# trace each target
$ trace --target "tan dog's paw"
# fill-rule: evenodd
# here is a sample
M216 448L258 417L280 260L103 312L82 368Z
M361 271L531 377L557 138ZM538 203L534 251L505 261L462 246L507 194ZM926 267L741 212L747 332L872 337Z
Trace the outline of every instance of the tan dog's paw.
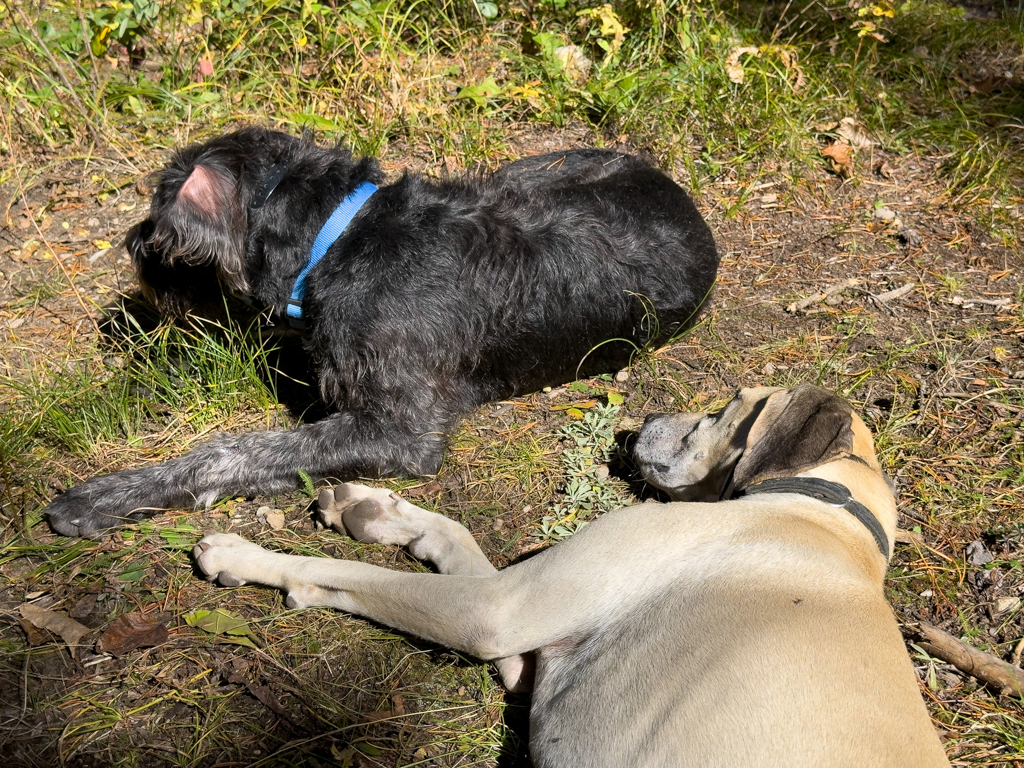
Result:
M246 540L235 534L220 533L206 536L193 548L193 555L198 566L209 581L218 581L222 586L235 587L245 584L248 580L242 575L255 566L261 555L269 554L263 548Z
M361 542L405 546L422 533L422 527L402 512L402 507L415 509L390 490L383 488L373 488L357 484L344 484L322 491L319 497L320 517L324 524Z

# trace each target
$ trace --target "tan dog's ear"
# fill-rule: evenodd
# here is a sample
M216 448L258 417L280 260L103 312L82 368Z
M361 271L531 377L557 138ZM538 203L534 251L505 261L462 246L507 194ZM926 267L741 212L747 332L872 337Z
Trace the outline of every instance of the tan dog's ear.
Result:
M837 458L850 455L853 441L851 408L845 401L827 390L807 384L769 396L761 413L749 432L745 452L736 465L732 488L733 493L766 479L791 476Z

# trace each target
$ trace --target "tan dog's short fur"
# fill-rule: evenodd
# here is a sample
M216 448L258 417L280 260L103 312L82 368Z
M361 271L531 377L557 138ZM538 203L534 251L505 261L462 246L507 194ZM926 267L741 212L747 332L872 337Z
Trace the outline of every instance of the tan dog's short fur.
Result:
M721 413L649 418L636 449L647 477L684 503L644 504L606 514L564 543L498 573L462 526L383 491L348 484L320 495L324 521L363 540L408 546L416 557L434 562L440 574L400 573L361 563L277 554L226 533L208 536L194 550L203 572L229 585L256 582L287 590L289 606L334 606L485 659L496 659L506 684L523 688L533 679L530 747L536 768L691 766L913 768L948 765L925 708L900 633L881 589L887 562L867 528L845 509L796 493L764 493L717 502L771 477L815 477L843 484L878 519L890 543L896 528L896 504L874 454L870 432L843 401L815 387L743 390Z

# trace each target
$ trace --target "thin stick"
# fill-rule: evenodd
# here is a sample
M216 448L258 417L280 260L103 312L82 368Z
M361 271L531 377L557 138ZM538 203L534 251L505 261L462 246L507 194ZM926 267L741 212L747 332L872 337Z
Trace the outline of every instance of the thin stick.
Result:
M871 296L877 301L886 302L899 298L910 293L915 287L915 283L909 282L901 287L879 294Z

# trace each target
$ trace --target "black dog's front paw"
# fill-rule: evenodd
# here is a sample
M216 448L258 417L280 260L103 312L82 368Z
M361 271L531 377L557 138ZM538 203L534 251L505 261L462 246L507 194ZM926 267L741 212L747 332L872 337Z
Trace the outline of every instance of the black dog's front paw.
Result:
M135 502L133 488L116 474L91 479L80 485L70 488L45 508L44 513L54 531L65 536L102 539L113 529L121 526L130 521L151 515L157 510L143 508Z

